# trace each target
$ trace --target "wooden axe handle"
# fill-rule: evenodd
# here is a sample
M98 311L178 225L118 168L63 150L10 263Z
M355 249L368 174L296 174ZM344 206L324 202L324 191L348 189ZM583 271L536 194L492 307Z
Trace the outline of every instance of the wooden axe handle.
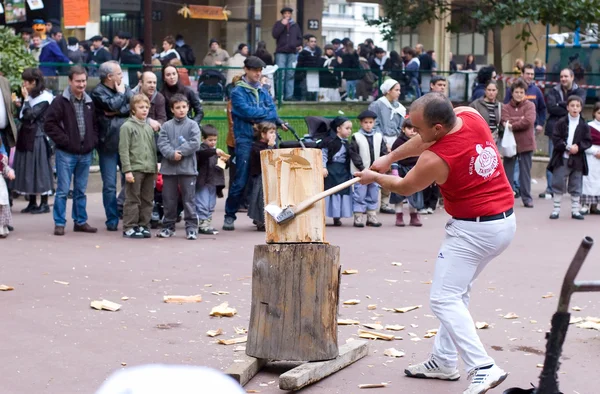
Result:
M334 194L360 181L360 178L356 177L343 183L315 195L303 201L296 206L294 211L296 215L297 214L301 213L317 202L326 197Z

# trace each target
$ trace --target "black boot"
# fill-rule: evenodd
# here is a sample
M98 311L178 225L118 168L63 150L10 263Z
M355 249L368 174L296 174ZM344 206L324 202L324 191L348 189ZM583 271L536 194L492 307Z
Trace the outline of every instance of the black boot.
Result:
M38 209L38 207L36 203L36 196L34 195L29 195L29 202L27 206L27 207L22 210L21 209L21 213L30 213L34 210Z
M38 214L49 213L50 209L48 203L48 196L46 195L42 195L41 197L41 201L40 206L35 209L34 209L30 212L33 214Z

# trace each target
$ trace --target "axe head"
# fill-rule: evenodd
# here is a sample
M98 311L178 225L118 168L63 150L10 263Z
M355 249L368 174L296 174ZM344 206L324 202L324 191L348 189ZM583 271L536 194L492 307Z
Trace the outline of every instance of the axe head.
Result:
M282 209L278 206L274 204L269 204L265 207L265 211L270 214L273 218L278 224L282 224L294 218L295 216L295 211L292 206L288 206Z

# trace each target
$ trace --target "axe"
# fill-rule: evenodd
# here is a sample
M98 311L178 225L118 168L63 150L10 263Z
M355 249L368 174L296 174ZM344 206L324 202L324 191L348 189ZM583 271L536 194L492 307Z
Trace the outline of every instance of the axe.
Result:
M354 178L327 190L317 194L301 202L295 206L289 206L282 208L274 204L269 204L265 207L265 211L271 215L278 224L282 224L291 220L297 215L303 212L309 208L314 204L324 198L332 195L358 182L361 178Z

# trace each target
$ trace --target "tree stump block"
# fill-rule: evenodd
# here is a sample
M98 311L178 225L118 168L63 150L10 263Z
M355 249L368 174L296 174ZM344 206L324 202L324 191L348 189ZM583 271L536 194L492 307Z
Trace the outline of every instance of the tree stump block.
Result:
M291 205L296 205L308 198L322 192L324 188L322 153L320 149L310 149L292 148L290 149L269 149L261 152L261 166L265 204L275 204L282 208ZM270 215L265 214L266 243L325 243L325 205L323 199L289 222L278 225Z
M255 246L253 265L251 314L246 349L246 354L252 357L275 360L302 361L314 361L329 360L338 356L337 333L337 319L340 278L339 247L325 244L273 244Z

